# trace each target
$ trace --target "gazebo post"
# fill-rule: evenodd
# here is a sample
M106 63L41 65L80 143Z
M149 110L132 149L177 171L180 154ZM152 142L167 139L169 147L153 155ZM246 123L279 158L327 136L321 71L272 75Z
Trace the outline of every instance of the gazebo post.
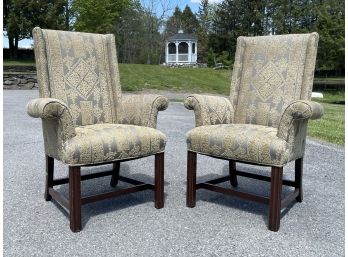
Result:
M192 50L192 45L191 41L188 41L188 63L191 63L192 59L192 51L191 48Z
M166 48L165 52L166 51L165 59L166 65L168 63L169 49L168 44L169 46L169 42L167 40L166 44Z
M197 60L198 53L197 50L197 40L195 43L195 59L194 61L196 64Z
M176 48L176 63L177 65L179 60L178 55L178 49L179 51L178 47L179 43L177 42L175 42Z

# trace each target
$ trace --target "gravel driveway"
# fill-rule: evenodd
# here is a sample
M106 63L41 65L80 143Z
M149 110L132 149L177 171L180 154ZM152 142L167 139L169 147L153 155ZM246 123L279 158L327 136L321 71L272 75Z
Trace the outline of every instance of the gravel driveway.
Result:
M185 207L186 153L185 133L194 126L194 115L180 103L171 103L167 111L160 113L158 129L164 132L168 139L165 157L165 207L160 210L154 208L152 191L145 191L134 194L83 206L82 211L83 231L75 234L70 232L68 219L62 210L53 202L45 202L43 196L45 167L41 121L27 116L25 106L28 100L38 96L38 91L4 91L4 217L4 256L184 256L344 256L344 149L308 140L304 162L304 201L293 205L291 209L286 209L278 234L267 230L267 206L230 197L207 191L198 191L196 207L192 209ZM148 157L143 159L121 164L121 173L149 182L153 179L154 157ZM228 162L200 156L198 156L198 181L228 173ZM97 180L83 181L82 186L82 193L86 195L110 190L108 176ZM240 188L252 192L257 192L268 195L269 184L240 177ZM239 165L240 169L269 174L268 169L244 165ZM67 176L67 166L56 163L56 177ZM83 173L111 169L110 165L82 169ZM290 163L284 170L285 177L292 178L294 163ZM64 194L68 193L66 185L57 189Z

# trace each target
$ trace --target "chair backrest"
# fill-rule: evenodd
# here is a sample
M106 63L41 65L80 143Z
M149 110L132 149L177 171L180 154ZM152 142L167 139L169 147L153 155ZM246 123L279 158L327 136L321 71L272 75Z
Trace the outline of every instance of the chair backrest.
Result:
M33 33L38 82L40 93L40 97L49 97L61 100L67 104L71 111L75 126L102 123L109 123L116 122L116 107L118 100L121 96L121 92L114 35L109 34L105 35L86 33L59 31L34 28Z
M315 66L318 40L319 37L317 33L311 33L309 34L298 34L252 37L239 37L237 43L237 47L233 72L230 99L234 109L234 123L241 123L254 124L277 127L284 109L292 102L300 99L305 100L309 100L311 96Z

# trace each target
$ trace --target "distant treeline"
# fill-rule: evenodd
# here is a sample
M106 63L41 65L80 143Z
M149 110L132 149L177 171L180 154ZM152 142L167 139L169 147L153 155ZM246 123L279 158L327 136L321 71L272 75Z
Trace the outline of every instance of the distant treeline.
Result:
M35 59L35 57L33 49L18 49L18 54L17 52L18 58L18 59L23 60L30 60L34 61ZM11 59L10 50L11 49L5 48L3 50L3 58L6 60Z
M4 12L4 28L9 36L10 56L13 60L18 58L18 41L24 38L30 38L32 27L39 26L45 28L84 31L98 33L114 33L116 37L119 61L126 63L137 63L158 64L164 62L164 43L167 37L182 29L187 33L195 33L198 38L198 58L200 62L206 63L210 66L220 63L230 67L233 63L237 37L276 34L318 32L320 37L317 61L317 74L324 76L344 76L344 61L345 56L344 45L344 0L225 0L218 4L211 4L206 0L202 0L197 13L193 13L188 5L181 11L178 7L173 8L171 0L149 0L142 3L138 0L53 0L47 1L25 0L5 0L3 8Z

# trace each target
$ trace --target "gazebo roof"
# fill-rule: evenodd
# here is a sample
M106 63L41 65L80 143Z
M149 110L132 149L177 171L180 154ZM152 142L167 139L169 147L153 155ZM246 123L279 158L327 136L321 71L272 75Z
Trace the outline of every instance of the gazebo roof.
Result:
M178 33L173 35L168 38L167 37L167 41L182 40L197 40L197 37L193 34L189 34L185 33L181 30L180 29Z

